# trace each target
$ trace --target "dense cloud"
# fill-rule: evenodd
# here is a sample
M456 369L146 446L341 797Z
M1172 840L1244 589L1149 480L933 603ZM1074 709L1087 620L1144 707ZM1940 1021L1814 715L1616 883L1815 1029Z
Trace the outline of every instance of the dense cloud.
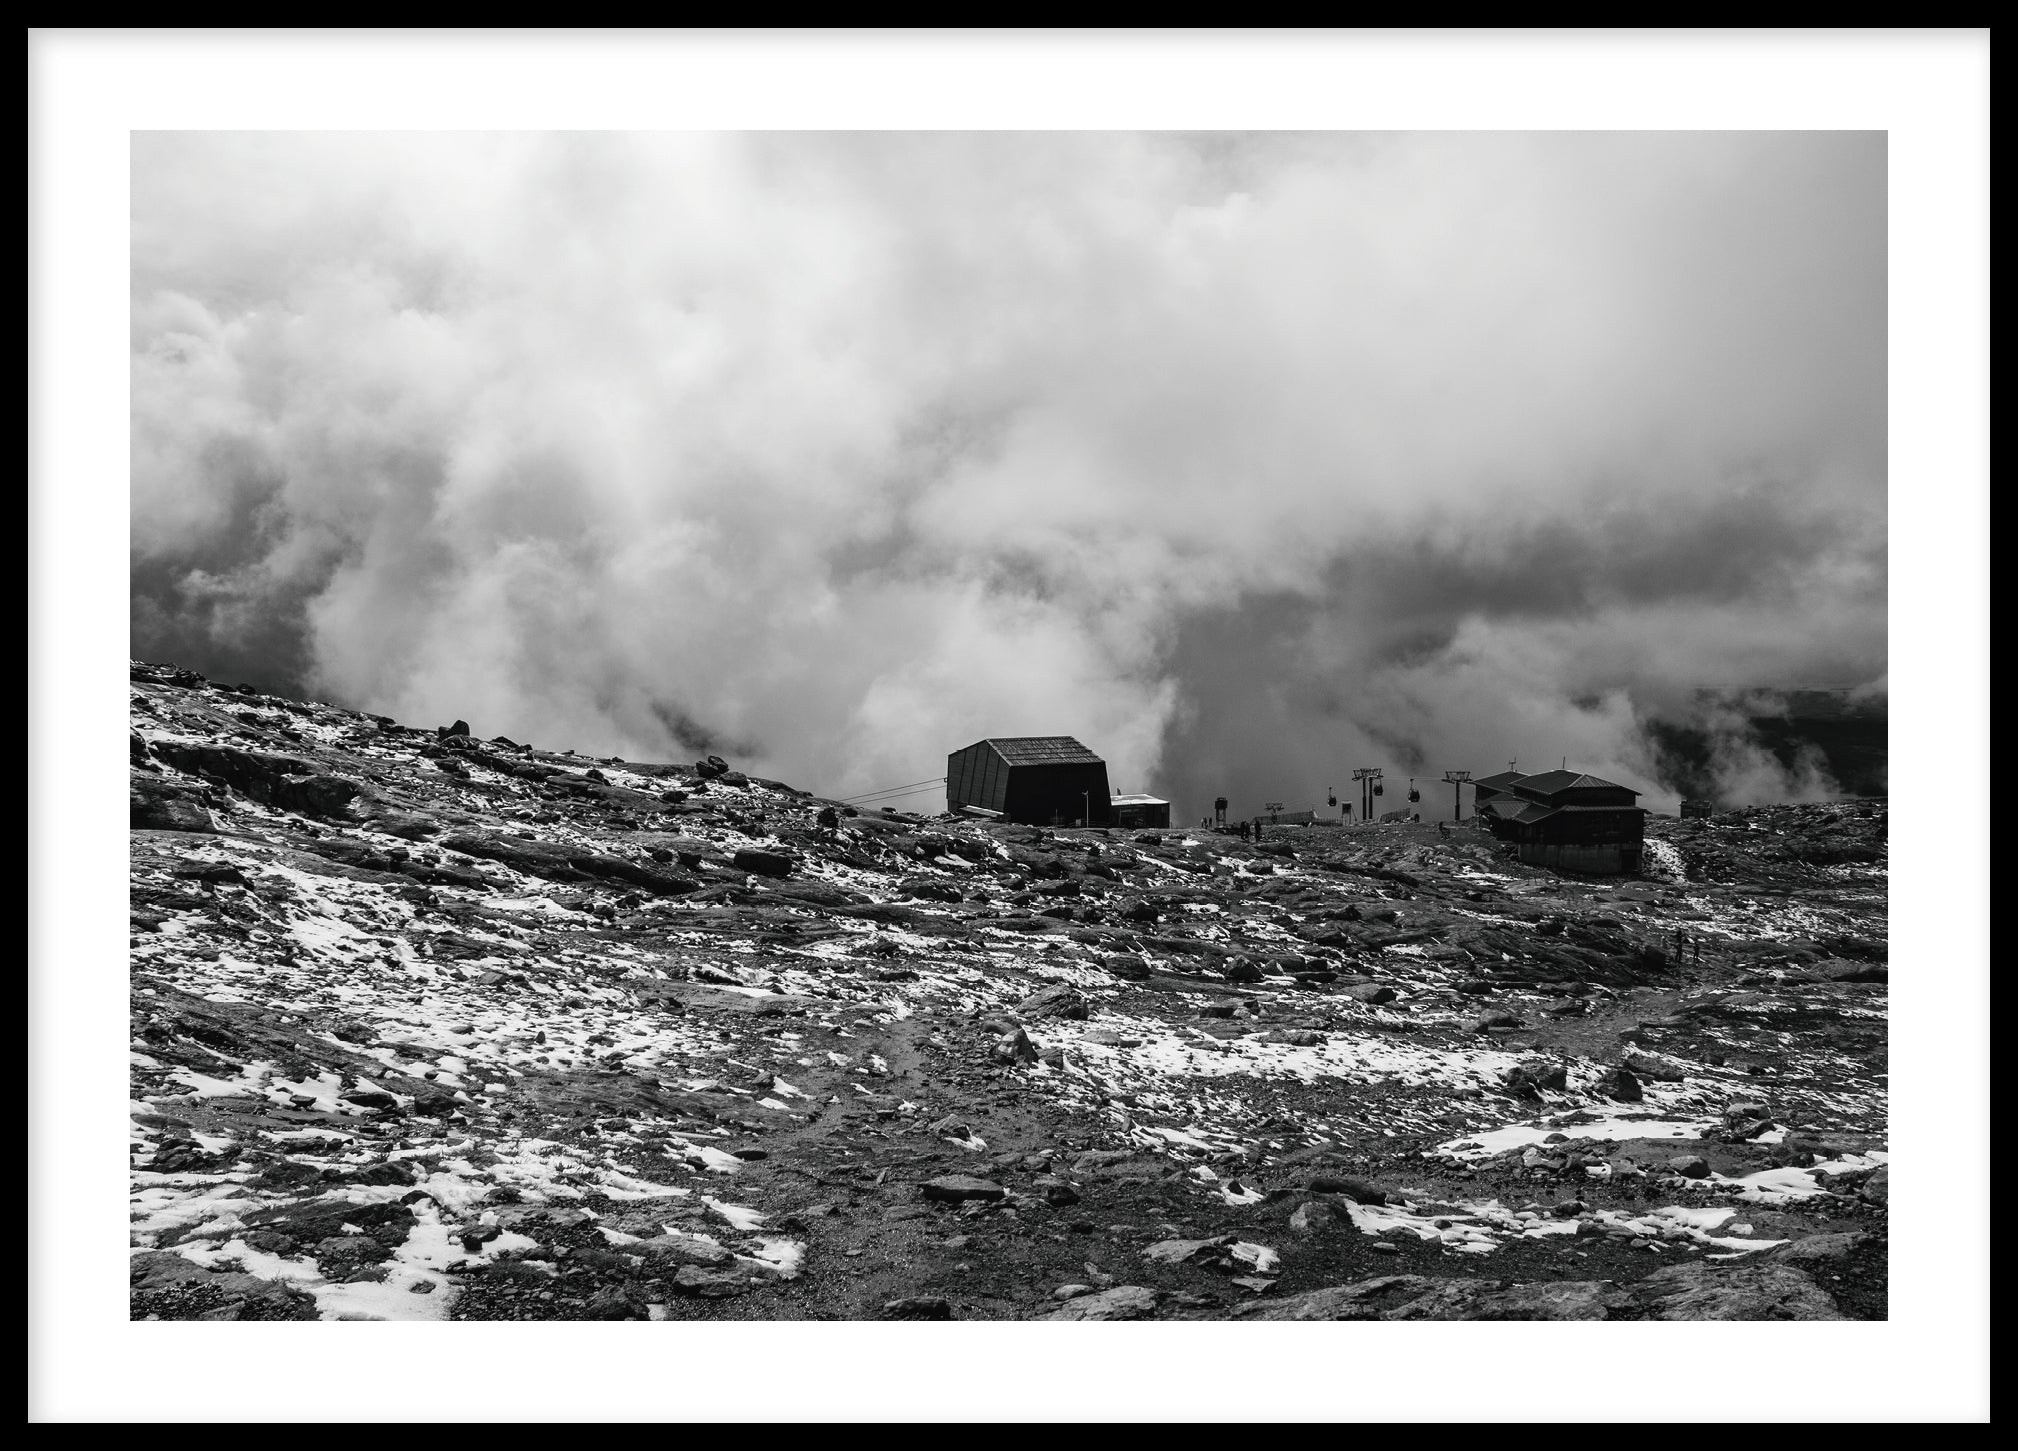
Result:
M1117 789L1159 789L1196 817L1214 795L1315 805L1358 764L1402 776L1560 761L1642 785L1661 806L1646 718L1695 709L1697 686L1866 685L1882 693L1885 663L1885 147L1879 134L1211 135L136 135L133 147L133 652L427 723L464 716L481 732L649 760L718 751L757 771L840 795L940 774L947 751L986 734L1076 733L1110 759ZM1746 749L1732 726L1728 783L1754 796L1826 791Z

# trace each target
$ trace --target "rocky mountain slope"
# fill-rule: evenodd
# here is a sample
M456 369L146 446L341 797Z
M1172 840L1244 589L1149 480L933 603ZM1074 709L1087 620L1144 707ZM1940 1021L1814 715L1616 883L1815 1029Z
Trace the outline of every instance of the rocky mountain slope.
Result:
M598 760L222 687L170 666L131 668L132 1316L153 1319L1839 1319L1886 1315L1885 822L1883 803L1773 808L1650 826L1652 880L1578 880L1520 866L1468 825L1287 828L1255 844L1207 833L1068 831L865 813L726 768Z

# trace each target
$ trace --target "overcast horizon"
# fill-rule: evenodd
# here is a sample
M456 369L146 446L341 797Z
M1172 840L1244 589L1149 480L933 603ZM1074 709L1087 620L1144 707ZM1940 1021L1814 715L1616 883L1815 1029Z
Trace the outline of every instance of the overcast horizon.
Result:
M1074 734L1109 760L1112 787L1171 797L1180 822L1226 794L1236 814L1353 799L1351 769L1383 766L1392 807L1416 775L1425 817L1449 814L1443 770L1569 765L1630 784L1667 810L1647 722L1692 721L1712 733L1721 783L1737 799L1808 799L1837 789L1810 770L1790 776L1694 694L1701 687L1886 689L1886 153L1883 133L1106 133L444 134L136 133L133 139L132 653L399 718L642 761L720 753L751 772L838 797L940 775L947 753L984 736Z

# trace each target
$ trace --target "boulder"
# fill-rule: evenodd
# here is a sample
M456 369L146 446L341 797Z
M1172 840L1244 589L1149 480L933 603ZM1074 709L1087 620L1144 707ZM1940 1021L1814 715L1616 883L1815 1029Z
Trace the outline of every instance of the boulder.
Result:
M670 1283L674 1293L686 1296L714 1299L728 1298L746 1293L758 1283L757 1274L746 1267L740 1266L718 1269L712 1269L691 1265L682 1265L675 1273Z
M1568 1281L1521 1285L1495 1280L1389 1275L1313 1291L1272 1302L1264 1302L1236 1312L1247 1318L1276 1321L1348 1320L1418 1321L1435 1320L1517 1321L1590 1321L1607 1319L1609 1285L1593 1281Z
M1858 1189L1858 1197L1869 1203L1883 1206L1889 1203L1889 1166L1879 1166L1864 1182Z
M130 1292L133 1314L159 1314L166 1318L228 1321L314 1320L319 1317L314 1297L285 1283L236 1272L208 1270L170 1251L145 1251L129 1257Z
M1229 1270L1235 1268L1233 1249L1238 1237L1230 1234L1208 1239L1175 1239L1160 1241L1145 1248L1141 1255L1153 1263L1172 1265L1188 1264L1202 1267Z
M1160 1297L1155 1290L1143 1286L1123 1285L1095 1293L1078 1296L1044 1318L1054 1321L1127 1321L1147 1319L1154 1315Z
M1618 1102L1641 1102L1645 1096L1639 1078L1625 1066L1613 1066L1598 1079L1597 1091L1604 1096Z
M1054 1018L1078 1021L1086 1020L1090 1011L1085 997L1075 988L1061 984L1045 988L1025 999L1018 1006L1017 1011L1026 1018Z
M1516 1097L1535 1098L1543 1090L1562 1092L1567 1086L1566 1070L1560 1062L1538 1058L1517 1064L1504 1075L1502 1082L1504 1088Z
M962 889L957 883L943 878L923 877L910 877L898 882L896 891L910 899L956 903L962 900Z
M886 1302L883 1307L884 1318L898 1320L947 1321L953 1319L951 1304L943 1298L934 1296L908 1296Z
M920 1185L920 1193L923 1198L940 1202L957 1203L972 1201L992 1202L1004 1199L1006 1192L1001 1185L974 1177L961 1175L948 1175L927 1181Z
M130 785L130 828L136 830L156 830L213 833L216 828L199 790L193 788L136 775Z
M781 878L789 876L795 864L792 858L782 853L752 848L736 850L731 861L737 869L759 876Z
M1624 1287L1608 1281L1551 1281L1523 1284L1494 1280L1395 1275L1379 1277L1250 1306L1238 1312L1243 1318L1266 1320L1494 1321L1717 1320L1835 1320L1844 1318L1829 1295L1801 1270L1781 1263L1720 1266L1696 1262L1668 1266Z
M581 1318L592 1321L641 1321L650 1319L649 1306L640 1290L634 1287L610 1285L597 1290L583 1306Z
M1011 1066L1038 1062L1041 1056L1035 1046L1021 1027L1016 1027L996 1037L991 1047L990 1055L994 1060Z
M1341 1194L1355 1202L1372 1205L1383 1205L1392 1197L1388 1191L1361 1178L1325 1173L1320 1173L1310 1179L1308 1187L1312 1193Z
M1840 1262L1870 1239L1868 1234L1858 1231L1812 1235L1793 1241L1769 1251L1767 1257L1772 1260L1810 1268L1830 1266Z
M630 1252L643 1255L650 1264L668 1266L692 1266L708 1269L718 1269L734 1263L734 1255L723 1247L699 1239L676 1235L659 1235L626 1247Z
M1040 1190L1046 1202L1056 1208L1069 1207L1080 1202L1081 1196L1068 1182L1055 1176L1045 1175L1035 1180L1033 1186Z
M1627 1052L1621 1056L1621 1065L1640 1079L1661 1082L1677 1082L1684 1081L1688 1073L1682 1065L1671 1060L1643 1053Z
M1832 1297L1802 1269L1780 1262L1712 1265L1698 1261L1668 1266L1626 1287L1618 1297L1612 1318L1642 1318L1660 1321L1829 1321L1845 1319Z
M357 1202L339 1198L327 1198L273 1206L244 1213L243 1221L250 1228L268 1228L304 1243L314 1243L345 1232L344 1225L349 1224L390 1246L403 1243L417 1220L412 1209L401 1202Z
M1300 1234L1309 1234L1336 1224L1338 1220L1337 1212L1331 1204L1322 1200L1313 1200L1300 1205L1292 1214L1289 1221L1290 1230Z

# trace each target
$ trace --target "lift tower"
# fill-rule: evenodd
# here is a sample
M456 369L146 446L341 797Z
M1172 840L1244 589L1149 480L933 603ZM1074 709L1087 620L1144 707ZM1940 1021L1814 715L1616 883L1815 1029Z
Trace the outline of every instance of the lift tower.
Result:
M1467 770L1451 770L1444 773L1443 779L1453 785L1454 797L1454 820L1462 821L1461 806L1461 785L1471 780L1471 773Z
M1362 785L1362 821L1370 822L1374 819L1373 797L1380 792L1379 782L1383 773L1380 768L1356 768L1353 773L1353 779Z

